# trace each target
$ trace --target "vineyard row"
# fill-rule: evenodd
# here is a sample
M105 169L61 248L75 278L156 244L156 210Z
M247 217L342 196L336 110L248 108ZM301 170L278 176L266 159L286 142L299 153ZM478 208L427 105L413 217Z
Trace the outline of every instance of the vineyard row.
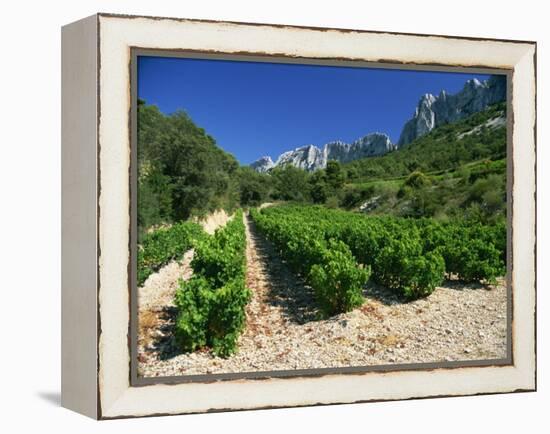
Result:
M254 209L251 214L259 230L276 246L292 268L309 282L314 290L320 307L328 314L349 310L360 303L364 283L370 276L379 283L410 299L427 296L447 277L453 276L465 281L481 281L494 283L496 278L505 274L506 243L505 224L483 225L477 222L461 221L440 222L432 219L410 219L391 217L369 217L355 213L312 206L286 205L266 208L260 211Z

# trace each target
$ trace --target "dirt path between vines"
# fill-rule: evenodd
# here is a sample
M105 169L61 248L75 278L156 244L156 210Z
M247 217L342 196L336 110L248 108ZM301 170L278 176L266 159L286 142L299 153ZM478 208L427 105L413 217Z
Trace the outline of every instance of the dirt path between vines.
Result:
M213 356L207 350L184 355L178 351L171 337L174 312L165 312L157 339L141 348L139 355L139 373L144 376L170 376L200 374L322 368L388 364L489 359L497 359L506 357L506 290L504 284L489 288L478 285L466 286L457 282L446 282L429 297L409 303L402 302L385 289L371 285L365 289L365 304L354 311L323 320L318 320L312 290L291 272L270 243L258 232L249 218L245 216L247 243L247 286L254 292L246 311L247 315L246 328L239 340L238 353L226 359Z

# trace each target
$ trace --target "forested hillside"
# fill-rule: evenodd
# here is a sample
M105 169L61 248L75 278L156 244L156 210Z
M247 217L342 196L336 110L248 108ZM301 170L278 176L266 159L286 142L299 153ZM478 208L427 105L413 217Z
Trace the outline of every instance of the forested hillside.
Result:
M343 165L330 160L326 168L309 174L293 167L275 168L269 172L274 179L274 187L281 185L285 188L276 188L272 193L273 198L287 201L310 202L349 209L357 209L374 214L387 214L410 217L433 217L442 218L467 217L483 221L495 221L505 216L506 208L506 121L505 103L500 103L458 122L437 127L432 132L397 150L383 156L361 159Z
M358 160L342 167L347 181L335 200L341 207L352 208L362 206L363 210L371 213L418 217L424 216L441 218L465 216L484 221L494 221L506 216L506 120L505 103L499 103L462 121L437 127L433 131L396 151L377 158Z
M453 170L464 164L486 158L493 160L505 158L506 152L505 103L498 103L483 111L475 114L461 121L440 126L436 128L428 134L417 139L413 142L383 156L379 157L357 160L346 165L349 180L354 182L401 176L405 176L414 171L431 172L441 170Z
M505 216L506 152L505 103L500 103L458 122L440 126L409 144L382 156L365 158L344 164L329 160L326 168L315 172L308 172L290 165L276 167L265 173L259 173L247 166L240 166L236 159L217 145L215 139L194 123L183 110L166 116L156 107L140 101L138 111L138 166L139 180L138 221L140 232L152 226L183 220L221 208L231 211L240 206L254 206L266 201L287 201L322 204L349 209L360 209L368 213L416 217L471 217L477 220L491 221Z
M262 182L263 177L248 167L241 167L234 157L217 146L215 139L195 124L185 112L181 111L165 116L155 105L148 105L141 99L138 104L138 224L141 234L143 230L154 225L165 224L187 219L192 216L199 216L216 209L234 210L239 204L256 204L266 196L267 181Z

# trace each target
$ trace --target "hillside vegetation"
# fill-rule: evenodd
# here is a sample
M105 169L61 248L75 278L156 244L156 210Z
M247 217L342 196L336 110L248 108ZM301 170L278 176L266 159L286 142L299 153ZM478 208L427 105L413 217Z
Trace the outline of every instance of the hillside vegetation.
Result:
M293 167L277 168L270 172L275 188L271 194L273 198L286 201L310 202L335 208L358 209L372 214L411 217L434 217L442 219L464 217L487 222L500 220L506 213L506 152L505 103L500 103L459 122L438 127L428 134L397 150L380 157L366 158L343 165L330 160L326 168L310 174Z
M138 217L139 233L152 226L185 220L192 216L199 216L216 209L231 211L240 206L249 207L268 201L285 201L320 204L334 208L357 209L374 214L413 217L433 217L441 219L465 217L488 222L504 218L506 211L506 152L505 103L499 103L456 123L439 126L426 135L405 146L382 156L361 159L345 164L329 161L326 168L310 173L292 166L276 167L267 173L258 173L249 167L241 166L233 156L220 148L214 139L194 123L185 112L179 111L169 115L162 114L157 107L140 101L138 111L138 170L139 178Z
M390 214L399 216L448 218L453 217L467 217L484 221L494 221L506 216L506 150L505 105L501 103L459 122L442 126L399 150L380 157L355 161L343 167L346 177L346 184L333 201L346 208L350 209L363 205L365 211L378 215Z
M357 160L345 165L349 181L355 182L404 176L414 171L430 172L454 170L467 163L484 159L498 160L506 157L506 130L502 124L495 127L488 126L488 122L493 119L505 117L505 103L499 103L469 117L461 121L440 126L424 136L417 139L413 142L383 156L372 158Z
M268 183L258 174L248 167L241 167L234 157L217 146L215 139L195 124L185 112L178 111L170 115L164 115L155 105L148 105L140 99L138 106L138 222L140 238L146 229L153 226L186 220L193 216L200 216L216 209L234 210L241 204L257 204L265 196Z

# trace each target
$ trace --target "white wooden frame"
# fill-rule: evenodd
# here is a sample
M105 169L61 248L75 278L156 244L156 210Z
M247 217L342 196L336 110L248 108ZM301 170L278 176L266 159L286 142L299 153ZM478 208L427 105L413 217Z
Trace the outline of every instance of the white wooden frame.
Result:
M98 14L63 27L62 43L63 65L63 114L62 137L63 144L62 337L62 405L97 419L229 410L480 394L536 390L535 306L536 302L535 271L536 216L535 211L536 43L528 42L277 26ZM217 53L283 56L314 59L339 59L409 64L511 69L512 73L513 143L512 224L513 350L512 365L326 375L313 377L249 379L132 386L130 382L129 324L130 318L129 262L130 193L129 186L130 148L130 69L131 47Z

